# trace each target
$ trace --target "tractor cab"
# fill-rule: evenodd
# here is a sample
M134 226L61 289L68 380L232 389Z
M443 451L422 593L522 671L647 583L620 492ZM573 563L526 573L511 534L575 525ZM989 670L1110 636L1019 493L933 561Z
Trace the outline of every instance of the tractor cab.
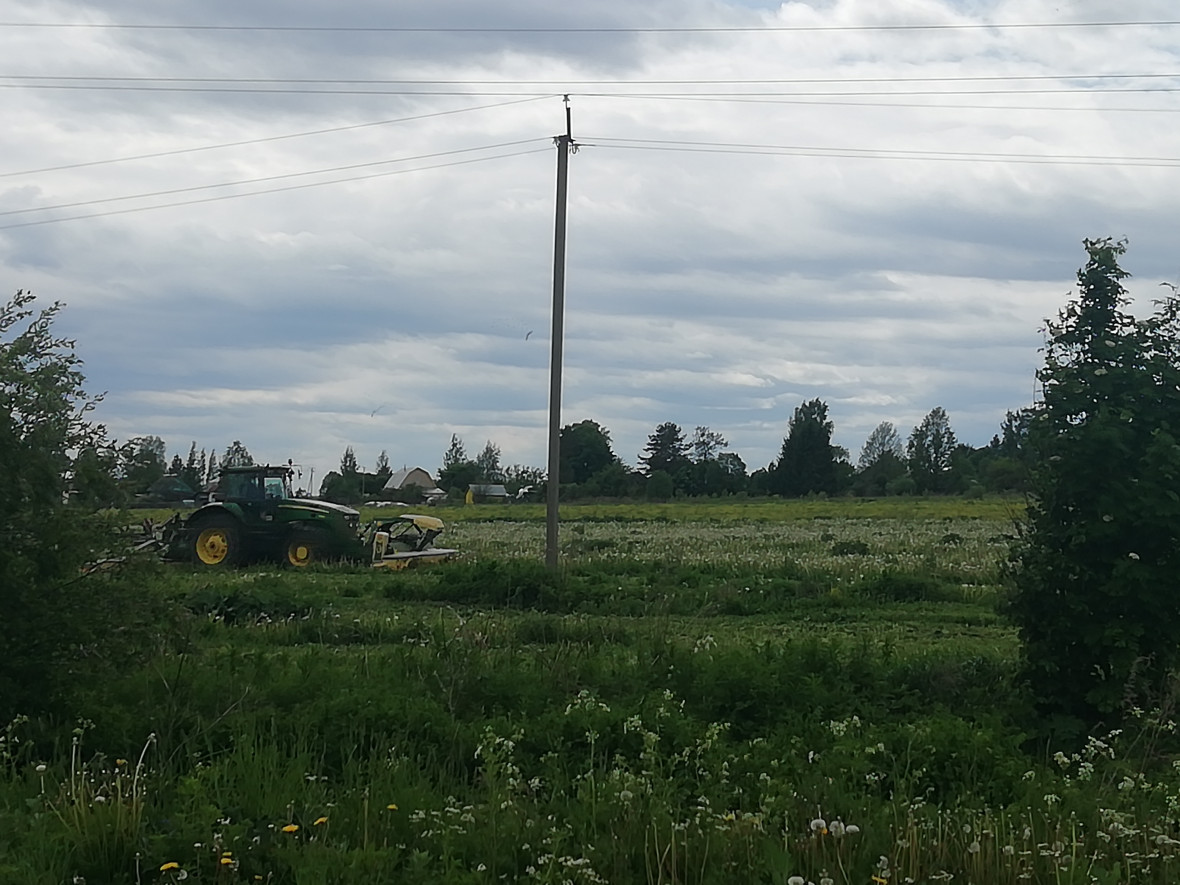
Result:
M283 500L293 498L290 481L293 470L289 467L266 467L233 467L224 469L214 495L217 500L239 502L255 502Z

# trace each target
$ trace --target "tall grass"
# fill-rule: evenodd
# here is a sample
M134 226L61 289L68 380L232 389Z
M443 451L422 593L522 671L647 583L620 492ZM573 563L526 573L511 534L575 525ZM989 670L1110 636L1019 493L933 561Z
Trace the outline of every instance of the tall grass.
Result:
M528 559L534 526L463 524L473 555L454 567L378 575L361 569L287 572L259 569L215 577L178 568L152 578L185 612L180 637L146 665L85 688L74 723L14 721L0 740L0 882L174 883L567 882L725 883L729 882L1174 882L1180 805L1175 728L1166 713L1142 714L1126 732L1100 736L1082 748L1030 748L1014 668L1014 639L992 610L988 589L998 572L1003 525L980 520L895 522L839 519L716 533L712 524L589 522L568 534L564 572L551 576ZM514 533L525 536L520 553L498 546Z

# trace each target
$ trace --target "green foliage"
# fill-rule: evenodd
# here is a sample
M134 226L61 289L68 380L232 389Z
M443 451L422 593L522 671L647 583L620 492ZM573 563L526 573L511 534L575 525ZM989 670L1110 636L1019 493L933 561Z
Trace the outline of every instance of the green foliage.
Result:
M855 494L865 496L874 497L890 494L901 494L898 484L899 480L906 480L905 486L911 494L917 488L907 473L905 463L898 455L891 451L883 451L873 461L859 470L854 478L852 486Z
M858 468L863 471L876 463L883 457L891 456L894 461L900 461L905 453L899 434L891 422L885 421L879 424L871 433L862 447L857 464Z
M674 482L672 476L665 470L656 470L650 474L646 486L645 493L648 501L667 501L674 495Z
M456 434L452 434L450 444L444 455L438 477L439 486L447 491L451 499L462 500L470 484L480 482L480 467L473 461L468 459L463 441Z
M674 478L691 464L688 454L690 448L681 428L673 422L664 422L657 426L649 438L640 457L645 472L650 478L657 472L663 472Z
M220 462L219 467L251 466L255 463L254 458L243 443L238 440L234 440L224 454Z
M1028 444L1036 459L1031 478L1032 497L1020 540L1015 549L1010 610L1023 642L1025 675L1038 707L1052 729L1073 733L1119 718L1127 702L1147 706L1180 662L1180 484L1180 364L1179 301L1174 292L1160 302L1153 316L1141 322L1124 311L1128 300L1122 282L1128 274L1118 266L1126 245L1108 240L1086 240L1087 262L1078 274L1079 294L1048 325L1045 364L1039 375L1045 393L1029 427Z
M144 638L153 619L163 620L150 592L145 592L132 573L109 574L100 569L83 569L119 546L115 517L64 504L71 472L86 479L85 503L98 504L114 493L101 460L112 455L101 429L85 420L93 404L82 389L83 378L73 342L52 335L58 304L34 313L32 295L20 292L0 309L0 529L0 655L0 718L22 712L62 711L91 680L105 678L110 669L151 650L153 642ZM71 465L70 453L79 452L79 463ZM155 453L157 448L146 443L140 449Z
M941 407L936 407L914 428L907 442L906 450L909 472L919 492L946 492L951 490L952 480L952 455L958 445L946 411Z
M789 423L788 436L784 439L778 460L770 469L770 492L790 497L796 497L812 493L834 494L837 488L836 450L831 443L833 424L829 421L827 404L816 398L797 407Z

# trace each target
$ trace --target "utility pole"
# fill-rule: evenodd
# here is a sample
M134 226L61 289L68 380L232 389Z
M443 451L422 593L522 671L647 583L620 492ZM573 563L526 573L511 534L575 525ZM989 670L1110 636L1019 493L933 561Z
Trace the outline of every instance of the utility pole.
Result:
M551 340L546 526L546 567L554 572L558 568L559 532L560 423L562 374L567 200L569 155L577 150L571 132L571 114L568 94L564 96L566 125L565 134L553 137L557 148L557 168Z

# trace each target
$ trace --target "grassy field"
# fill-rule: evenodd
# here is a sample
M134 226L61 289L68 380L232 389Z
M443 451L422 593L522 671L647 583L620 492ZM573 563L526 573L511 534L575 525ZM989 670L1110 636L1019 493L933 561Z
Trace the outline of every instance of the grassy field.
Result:
M259 567L221 575L150 564L135 576L175 603L178 614L149 665L81 693L72 730L37 721L11 723L0 745L0 883L353 882L789 883L1018 882L1119 883L1176 881L1180 795L1172 724L1161 715L1143 713L1132 728L1072 748L1030 743L1030 717L1013 679L1018 643L998 612L1007 545L1019 504L992 500L893 499L878 501L723 502L563 507L563 565L558 575L543 570L543 507L443 508L447 543L466 551L458 563L397 574L342 567L297 572Z

